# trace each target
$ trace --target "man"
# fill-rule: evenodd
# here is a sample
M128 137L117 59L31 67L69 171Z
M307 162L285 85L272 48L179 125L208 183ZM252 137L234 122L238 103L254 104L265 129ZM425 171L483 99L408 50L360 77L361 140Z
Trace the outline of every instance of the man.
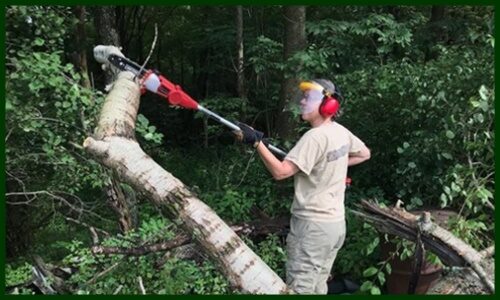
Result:
M287 285L299 294L327 294L327 281L335 258L345 239L344 194L348 166L356 165L370 158L370 151L361 140L344 127L333 120L339 108L340 93L331 81L323 79L310 80L300 84L303 95L300 105L302 119L308 122L312 128L304 134L283 161L278 160L261 141L263 134L242 123L238 124L243 133L242 141L255 147L266 167L276 180L281 180L294 175L294 198L291 210L290 232L287 237L287 248L288 258L286 266Z

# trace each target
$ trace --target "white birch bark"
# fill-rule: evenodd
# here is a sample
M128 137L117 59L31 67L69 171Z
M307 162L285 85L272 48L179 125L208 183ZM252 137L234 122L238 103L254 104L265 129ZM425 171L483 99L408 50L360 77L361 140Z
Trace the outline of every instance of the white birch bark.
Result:
M133 75L129 72L121 72L106 99L100 115L99 123L94 135L84 140L84 148L100 162L118 173L123 181L131 185L138 191L142 192L168 217L183 229L209 254L229 280L233 287L244 293L261 294L272 294L291 293L282 279L261 260L213 210L196 197L183 183L159 165L143 151L135 139L135 124L139 102L140 91L137 83L133 81Z

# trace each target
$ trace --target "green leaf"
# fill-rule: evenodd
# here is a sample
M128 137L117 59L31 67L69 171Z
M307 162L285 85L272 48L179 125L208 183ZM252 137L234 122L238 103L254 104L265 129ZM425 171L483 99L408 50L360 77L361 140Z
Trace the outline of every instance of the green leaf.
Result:
M489 109L489 105L487 101L485 99L484 101L480 101L479 105L481 109L482 110L484 111L482 112L487 112Z
M440 154L445 158L450 160L452 159L452 155L449 153L445 152Z
M386 271L389 275L390 274L392 273L392 268L390 264L391 263L388 263L385 265Z
M483 199L489 199L487 198L493 199L493 194L487 189L483 187L482 187L478 189L478 195Z
M408 165L408 167L413 168L411 169L416 168L416 164L413 162L409 162Z
M137 121L142 125L146 127L147 125L148 127L149 122L147 118L142 114L139 114L137 117Z
M364 277L370 277L374 275L378 272L378 269L375 267L370 267L364 271L363 274Z
M444 186L444 190L446 194L450 195L451 193L451 191L449 187L448 186Z
M422 200L420 199L422 198L417 197L413 197L411 200L412 204L413 204L417 206L422 206L423 204Z
M370 293L373 295L380 295L381 293L380 289L376 286L374 286L370 289Z
M484 118L483 114L479 113L475 113L477 114L474 114L474 118L479 122L482 123L484 122Z
M452 190L456 192L460 192L461 190L461 188L454 182L452 182L451 187Z
M483 85L482 84L479 90L479 92L481 99L486 100L488 99L488 96L489 92L487 88Z
M455 136L455 135L451 130L447 130L446 133L447 138L449 139L453 139Z
M379 239L377 236L372 242L367 245L366 250L366 255L370 255L375 250L379 243Z
M440 197L441 202L440 204L442 208L446 207L448 200L448 196L447 198L446 194L442 193Z
M377 274L377 278L381 285L383 285L384 284L386 280L384 272L380 272Z
M38 37L33 41L33 44L37 46L41 46L44 45L45 41L42 39Z
M360 290L364 292L371 290L372 286L373 288L373 283L370 281L366 281L361 285Z
M6 100L5 109L8 110L12 110L14 108L11 102L7 99Z

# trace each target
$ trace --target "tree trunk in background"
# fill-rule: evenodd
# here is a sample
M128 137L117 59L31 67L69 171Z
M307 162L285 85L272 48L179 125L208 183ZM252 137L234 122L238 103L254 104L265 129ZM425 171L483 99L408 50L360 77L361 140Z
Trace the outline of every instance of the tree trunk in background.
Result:
M243 9L241 5L237 5L236 8L236 28L237 36L236 34L237 57L236 71L237 77L237 93L239 98L246 99L245 83L244 70L244 55L243 32Z
M96 6L95 9L95 18L94 20L99 42L99 44L106 45L112 45L117 47L121 47L121 44L117 28L116 19L116 15L115 6ZM113 81L113 74L107 70L105 73L105 81L107 85Z
M431 15L430 22L434 22L442 20L444 17L445 10L445 6L441 6L433 5L431 11Z
M297 52L306 49L307 43L305 30L306 12L306 6L285 6L283 9L285 30L284 51L284 59L285 61ZM294 133L297 123L293 118L292 114L287 111L280 111L277 122L277 128L276 128L278 136L283 139L289 139L294 137ZM299 79L293 77L287 78L286 74L284 74L280 95L280 103L279 108L282 110L287 107L289 103L296 91Z
M74 36L75 36L75 41L76 47L74 55L74 64L79 70L81 77L81 85L86 88L91 89L92 85L89 79L87 59L86 52L87 40L85 28L86 22L86 10L84 6L75 6L73 9L73 13L77 20ZM82 129L86 132L89 132L87 125L86 118L83 107L79 112Z
M437 58L438 52L432 48L438 42L446 40L446 32L442 22L445 16L446 6L433 5L431 9L431 15L429 21L427 25L428 31L428 40L426 46L424 50L425 56L425 61Z
M132 80L133 74L126 72L121 72L105 100L95 134L84 141L84 148L104 165L116 171L123 180L142 193L157 206L159 210L192 237L199 245L214 261L230 282L233 287L245 293L264 294L272 294L289 293L288 288L284 283L235 233L228 225L216 215L214 211L200 200L180 181L145 154L135 139L135 124L139 104L140 90L138 84ZM115 47L113 53L120 52Z
M86 51L86 33L85 29L86 19L86 11L84 6L76 6L73 8L73 12L78 21L76 26L75 43L78 48L77 51L77 66L80 70L82 77L81 85L87 88L91 88L91 83L89 79L88 70Z

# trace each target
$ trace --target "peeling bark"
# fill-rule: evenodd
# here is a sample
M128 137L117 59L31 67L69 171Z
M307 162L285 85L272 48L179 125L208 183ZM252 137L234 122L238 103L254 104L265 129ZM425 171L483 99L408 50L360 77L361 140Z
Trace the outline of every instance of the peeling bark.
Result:
M266 294L277 294L290 292L280 277L276 274L237 236L235 232L216 215L214 211L200 200L180 181L160 166L143 151L135 139L134 131L140 93L138 84L133 81L133 74L126 72L121 72L106 99L95 134L84 141L84 148L104 165L116 171L124 181L132 186L135 190L143 193L168 217L183 229L215 262L231 283L233 287L245 293Z
M110 176L109 183L107 187L107 191L108 201L110 205L115 212L118 218L118 222L121 233L125 233L135 228L137 224L137 215L135 207L136 204L134 195L129 195L125 193L120 183L117 175L111 172Z

